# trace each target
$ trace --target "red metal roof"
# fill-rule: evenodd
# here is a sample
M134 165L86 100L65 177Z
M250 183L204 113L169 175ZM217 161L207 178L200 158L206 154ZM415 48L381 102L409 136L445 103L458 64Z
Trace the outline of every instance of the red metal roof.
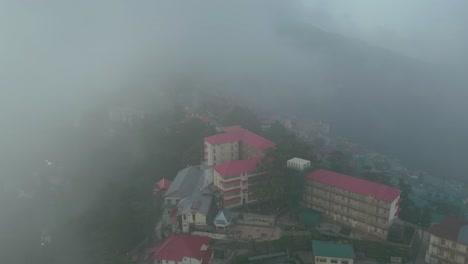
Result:
M346 175L331 171L323 169L318 169L307 175L307 178L318 182L352 192L371 197L388 202L392 202L400 195L401 191L397 189L381 184Z
M164 178L162 179L155 184L161 189L168 189L172 183L172 181Z
M464 221L456 218L445 216L447 217L444 217L441 223L433 225L428 229L429 233L441 238L462 243L464 243L459 239L460 229L465 226L468 226L468 221Z
M254 148L260 151L263 151L276 145L272 142L260 136L245 129L241 128L229 128L229 132L215 135L205 138L204 140L212 145L216 144L220 144L238 141L242 141Z
M239 174L244 173L252 172L257 170L257 165L261 160L261 158L251 158L253 159L239 160L235 160L223 163L214 167L214 170L218 172L221 176L226 177Z
M212 238L200 236L192 236L180 234L175 234L173 233L161 244L159 250L153 255L152 259L165 260L171 261L182 262L184 257L193 258L207 263L212 259L213 252L207 248L206 250L202 250L202 245L208 247L210 242Z

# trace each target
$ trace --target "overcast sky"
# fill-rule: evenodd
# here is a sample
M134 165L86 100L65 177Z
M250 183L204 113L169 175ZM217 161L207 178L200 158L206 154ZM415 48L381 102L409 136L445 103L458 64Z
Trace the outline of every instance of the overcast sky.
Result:
M461 0L438 1L434 0L347 0L297 0L289 1L267 0L249 1L244 0L228 1L164 1L144 0L134 1L114 0L92 1L51 0L37 1L0 0L0 121L0 128L10 127L19 123L42 122L98 104L114 91L144 86L157 88L165 85L165 79L182 74L197 72L208 77L234 73L245 78L263 78L263 74L279 71L301 71L300 64L311 65L302 55L287 45L278 37L276 29L280 24L289 21L305 23L392 49L405 54L437 64L454 64L466 61L467 55L463 51L467 44L467 1ZM218 86L235 87L236 83L224 83L221 76L218 81Z

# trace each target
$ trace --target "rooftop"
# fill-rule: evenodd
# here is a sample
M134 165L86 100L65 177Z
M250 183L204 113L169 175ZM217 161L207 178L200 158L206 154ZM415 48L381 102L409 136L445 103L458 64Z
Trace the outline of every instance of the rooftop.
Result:
M376 199L388 202L392 202L400 195L401 191L395 188L391 187L381 184L346 175L331 171L323 169L317 169L308 174L307 178L321 183L366 196L370 196Z
M288 161L288 162L292 162L297 163L303 165L301 164L306 164L310 162L311 161L303 159L295 157L289 160Z
M239 175L237 174L252 172L257 170L257 165L261 160L261 158L251 158L253 159L239 160L235 160L223 163L214 167L214 170L218 172L221 176L227 177L233 175Z
M451 217L444 217L441 223L431 226L428 231L432 234L438 237L452 241L455 241L463 244L468 245L468 221L466 221Z
M312 243L312 249L314 256L329 257L336 258L351 259L355 259L355 256L354 251L352 246L348 244L341 244L330 242L321 241L317 240L313 240Z
M198 236L192 236L180 234L171 234L165 241L157 245L152 249L156 249L156 252L151 259L166 260L171 261L182 262L184 257L193 258L200 260L206 260L210 257L206 255L212 255L212 250L208 249L208 246L212 240L208 237Z
M180 193L184 196L188 196L191 195L195 187L199 188L203 188L209 185L213 181L212 169L207 166L202 165L200 166L191 166L183 169L179 171L177 175L166 192L166 196L170 195L174 193Z
M228 132L211 136L204 139L207 142L214 145L219 144L238 141L242 141L254 148L260 151L263 151L276 145L274 143L262 137L243 128L237 126L233 126L223 129Z

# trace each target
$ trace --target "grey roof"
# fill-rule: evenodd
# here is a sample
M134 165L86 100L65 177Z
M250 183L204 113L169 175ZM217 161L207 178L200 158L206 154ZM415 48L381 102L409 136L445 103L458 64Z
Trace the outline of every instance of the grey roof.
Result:
M191 166L179 171L177 175L167 191L165 195L167 196L175 192L179 192L185 196L190 196L197 185L199 189L201 184L203 187L207 186L213 182L213 172L211 168L203 165L201 166Z
M230 212L226 209L222 210L220 210L213 221L216 226L226 226L231 224L233 220L233 217ZM223 224L217 224L217 221L220 221L218 220L223 221L227 224L221 225Z
M186 168L180 171L166 193L166 196L176 192L181 192L184 196L177 205L178 209L178 214L185 214L189 212L197 212L206 215L211 207L213 191L209 186L213 181L213 169L208 166L203 165L199 166Z

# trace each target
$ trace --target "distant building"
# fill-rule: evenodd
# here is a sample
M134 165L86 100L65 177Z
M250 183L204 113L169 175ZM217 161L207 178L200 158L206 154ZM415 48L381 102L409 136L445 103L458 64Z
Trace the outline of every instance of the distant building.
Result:
M113 108L108 110L109 117L110 121L123 123L129 125L134 125L145 118L145 112L141 110L136 109L127 107L122 107L120 108Z
M445 217L441 223L431 226L428 231L430 233L429 246L426 252L425 259L426 263L437 264L443 263L452 264L464 264L468 263L468 222L450 217Z
M277 252L259 255L249 257L248 259L250 264L289 264L289 252L287 251L279 251L281 252Z
M295 157L287 161L287 167L301 171L303 171L311 166L311 161Z
M313 240L312 243L312 252L314 257L315 263L334 264L353 264L355 259L354 249L351 245L347 244L341 244L323 241Z
M325 217L344 225L354 228L380 238L386 239L388 230L393 220L398 217L401 191L391 187L342 174L322 169L317 169L307 175L304 196L304 204L306 208L311 208L323 212Z
M165 241L146 251L153 254L151 258L154 264L209 264L213 257L214 250L209 247L211 240L209 237L197 236L192 236L180 234L171 234Z

